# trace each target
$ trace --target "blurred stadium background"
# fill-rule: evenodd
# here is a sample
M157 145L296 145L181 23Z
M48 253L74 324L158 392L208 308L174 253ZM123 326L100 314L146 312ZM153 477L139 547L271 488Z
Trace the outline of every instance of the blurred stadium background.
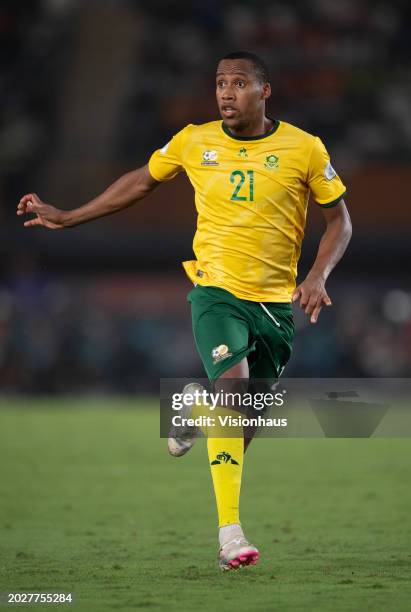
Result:
M293 357L286 371L288 376L411 376L411 286L408 267L411 257L409 187L411 164L411 6L406 0L376 1L364 0L275 2L172 0L128 1L33 0L26 2L3 0L0 6L0 200L1 281L0 286L0 387L3 393L125 393L157 391L159 378L203 375L192 338L189 309L185 297L190 287L179 262L190 258L195 216L191 187L183 176L158 190L139 205L121 214L64 232L24 229L15 214L16 201L26 192L35 191L46 201L68 209L84 203L124 172L145 163L152 152L186 124L217 119L214 97L214 71L219 56L241 47L261 54L270 65L274 92L269 106L271 115L321 136L331 153L333 162L348 187L347 202L353 219L354 235L350 250L328 284L334 305L313 328L296 308L297 335ZM311 204L300 274L301 278L312 260L323 227L318 211Z

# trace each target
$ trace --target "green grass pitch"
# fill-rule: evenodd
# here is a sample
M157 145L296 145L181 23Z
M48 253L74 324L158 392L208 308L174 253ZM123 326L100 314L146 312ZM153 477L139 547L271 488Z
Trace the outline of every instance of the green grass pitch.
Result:
M85 399L40 401L4 400L0 403L0 591L74 591L76 599L74 606L20 606L16 609L72 609L78 611L134 610L139 609L173 611L346 611L411 610L411 534L410 439L312 439L257 439L247 453L243 483L242 523L252 542L260 548L261 558L259 565L223 575L217 568L216 513L203 440L188 455L179 459L168 457L165 440L159 438L158 402L141 400Z

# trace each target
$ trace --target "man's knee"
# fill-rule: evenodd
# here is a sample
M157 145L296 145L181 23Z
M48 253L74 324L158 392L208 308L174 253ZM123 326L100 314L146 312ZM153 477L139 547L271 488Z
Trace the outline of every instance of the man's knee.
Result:
M225 405L229 408L238 412L245 416L250 416L250 408L248 404L245 407L243 403L244 394L249 393L250 389L249 372L249 365L246 357L230 368L219 377L214 383L214 391L221 393L225 400ZM252 425L242 428L242 433L244 440L244 452L246 451L258 428Z
M224 404L226 407L241 411L241 407L243 394L247 392L249 381L249 368L247 358L245 357L238 363L234 365L227 370L216 380L215 380L213 385L215 393L219 393L225 401Z

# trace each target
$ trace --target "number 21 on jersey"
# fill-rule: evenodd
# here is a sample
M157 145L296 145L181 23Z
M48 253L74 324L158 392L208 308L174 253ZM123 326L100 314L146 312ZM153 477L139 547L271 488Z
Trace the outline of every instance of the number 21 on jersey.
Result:
M247 170L245 174L242 170L234 170L230 176L230 181L235 187L230 199L232 201L254 201L254 170Z

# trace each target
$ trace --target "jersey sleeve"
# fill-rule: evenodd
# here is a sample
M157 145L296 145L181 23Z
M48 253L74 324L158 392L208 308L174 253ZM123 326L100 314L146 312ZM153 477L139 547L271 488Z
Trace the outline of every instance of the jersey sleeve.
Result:
M310 158L308 172L308 185L312 192L316 203L323 207L331 207L337 204L346 193L346 188L332 166L330 161L330 157L325 147L320 138L316 137Z
M155 151L152 155L149 161L149 172L154 179L161 182L170 180L176 176L179 173L184 170L183 155L183 146L187 128L188 126L179 132L166 144L162 148Z

